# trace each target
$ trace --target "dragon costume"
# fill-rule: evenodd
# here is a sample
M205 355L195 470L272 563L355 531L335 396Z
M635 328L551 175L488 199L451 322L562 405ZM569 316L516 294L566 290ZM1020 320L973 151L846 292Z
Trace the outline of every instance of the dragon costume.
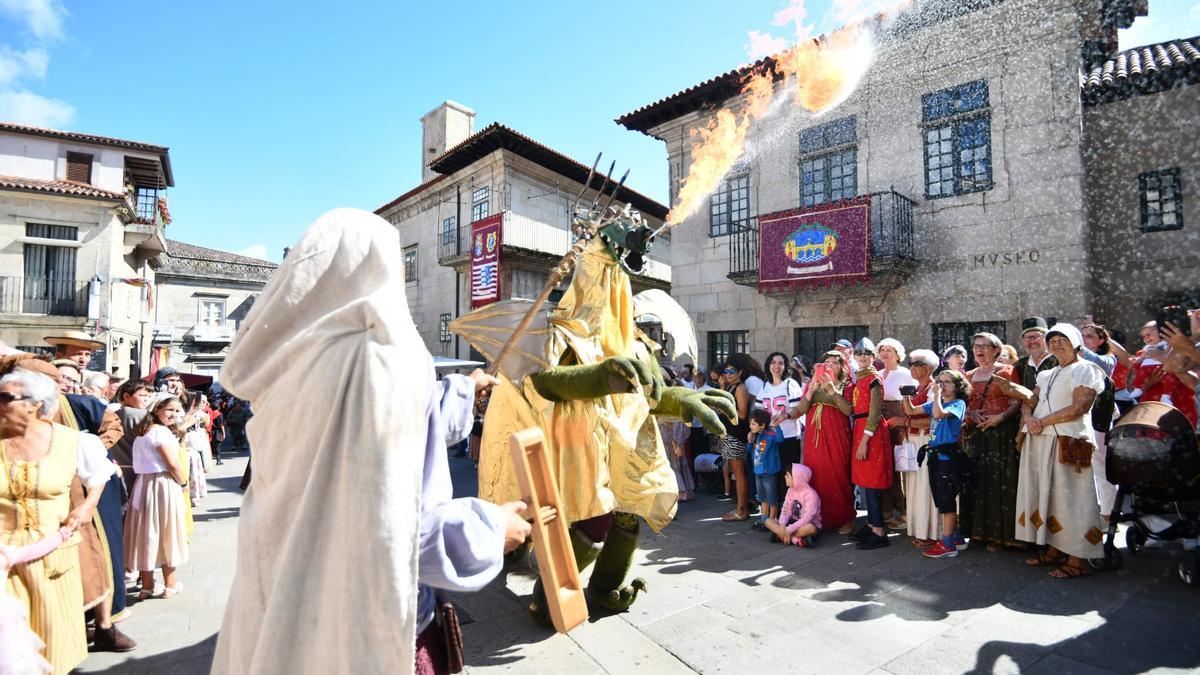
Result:
M501 360L499 378L485 415L479 467L479 497L498 503L521 499L508 448L509 435L524 428L540 427L555 463L563 515L571 524L572 543L579 570L596 563L586 591L590 600L613 612L627 609L646 584L641 578L625 584L637 543L640 516L657 533L675 517L678 488L653 417L661 414L685 420L699 419L712 433L725 432L716 410L730 419L736 416L733 400L726 392L665 386L655 354L659 347L636 327L629 273L641 271L651 235L638 213L629 207L607 210L583 236L591 236L577 262L569 287L557 304L540 307L537 322L521 335L513 357ZM528 300L509 300L476 310L450 325L489 358L495 358L501 338L512 332L512 319L531 307ZM539 581L530 609L536 619L546 619Z

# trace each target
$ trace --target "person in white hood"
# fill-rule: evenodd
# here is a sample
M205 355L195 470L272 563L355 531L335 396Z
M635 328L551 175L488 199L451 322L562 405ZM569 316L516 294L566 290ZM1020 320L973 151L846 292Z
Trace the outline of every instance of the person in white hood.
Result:
M242 504L236 573L213 664L213 673L383 673L446 672L445 654L436 623L433 589L478 590L500 572L503 552L523 541L530 527L516 515L525 507L520 501L500 506L475 499L453 499L445 448L470 432L475 391L495 381L481 372L435 382L432 361L415 328L406 301L401 251L395 229L376 216L354 209L336 209L317 219L279 268L241 326L221 376L224 388L254 405L255 415L246 428L254 451L254 477Z

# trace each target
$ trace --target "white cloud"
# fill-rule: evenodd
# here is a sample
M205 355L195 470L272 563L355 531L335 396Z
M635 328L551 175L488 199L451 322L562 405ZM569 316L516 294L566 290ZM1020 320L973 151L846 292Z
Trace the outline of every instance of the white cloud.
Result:
M0 119L27 125L54 128L68 126L73 120L76 112L73 106L61 100L46 97L23 90L0 89Z
M1200 32L1200 3L1195 0L1154 0L1150 3L1148 15L1136 18L1132 26L1128 29L1118 31L1119 48L1123 50L1139 46L1153 44L1173 39L1190 37Z
M268 251L267 246L260 244L255 244L235 252L239 255L260 259L267 260Z
M0 45L0 85L11 85L24 78L34 78L39 79L45 76L48 63L48 54L44 49L36 48L31 48L21 52L16 51L5 45Z
M14 17L23 23L28 30L39 40L49 40L62 38L62 22L67 13L64 7L56 0L0 0L0 14Z
M748 34L748 43L745 47L750 60L755 61L761 58L778 54L791 46L788 40L760 32L752 29Z

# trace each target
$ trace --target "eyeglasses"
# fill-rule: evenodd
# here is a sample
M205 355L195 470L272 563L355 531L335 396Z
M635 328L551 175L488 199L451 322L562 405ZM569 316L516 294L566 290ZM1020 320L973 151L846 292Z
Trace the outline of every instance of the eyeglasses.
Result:
M874 356L876 355L872 352L864 350L856 350L852 353L856 356Z
M29 400L31 396L13 394L9 392L0 392L0 405L11 403L16 401Z

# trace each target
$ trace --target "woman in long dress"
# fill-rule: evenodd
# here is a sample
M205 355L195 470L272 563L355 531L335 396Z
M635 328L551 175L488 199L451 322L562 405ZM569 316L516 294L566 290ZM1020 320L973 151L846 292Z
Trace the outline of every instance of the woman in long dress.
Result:
M843 355L837 351L828 351L824 356L824 363L833 366L833 377L828 379L814 377L807 385L797 407L793 408L791 415L795 418L807 414L804 427L803 462L813 471L810 484L820 497L823 528L838 528L839 533L848 534L852 529L856 514L850 471L850 430L848 416L852 408L844 393L848 373Z
M58 406L57 387L47 376L18 369L0 379L0 514L15 514L15 517L0 517L0 544L24 548L66 527L72 535L56 550L42 558L14 565L6 574L5 592L20 601L31 629L44 644L42 654L51 664L55 675L68 673L87 657L82 585L77 547L81 538L75 533L81 523L91 518L104 485L116 470L98 438L48 421ZM70 485L75 476L89 489L87 497L74 511L70 507Z
M914 547L923 549L931 546L940 535L940 516L934 503L929 472L931 462L927 459L915 471L904 472L907 524L906 529ZM930 418L919 408L925 403L931 401L930 395L933 385L932 374L940 360L932 350L916 349L910 355L910 371L916 381L916 394L911 397L911 404L919 410L905 418L905 429L908 442L918 449L929 443Z
M995 378L1001 378L1016 383L1019 377L1012 367L997 363L1003 343L996 335L984 332L972 337L972 351L978 367L965 374L973 387L967 403L968 411L964 426L964 449L975 465L975 485L970 536L973 541L986 542L988 551L994 551L1004 546L1017 546L1015 530L1017 480L1020 456L1015 440L1019 426L1019 401L1008 398Z
M1084 560L1102 556L1102 530L1091 465L1060 463L1060 438L1091 440L1090 410L1096 397L1104 388L1103 372L1096 366L1080 359L1078 353L1082 340L1080 330L1069 324L1057 324L1046 333L1047 344L1060 365L1037 375L1037 386L1030 401L1021 406L1027 434L1021 456L1017 494L1016 538L1047 547L1044 552L1025 561L1030 566L1056 566L1050 573L1053 578L1072 578L1089 574Z

